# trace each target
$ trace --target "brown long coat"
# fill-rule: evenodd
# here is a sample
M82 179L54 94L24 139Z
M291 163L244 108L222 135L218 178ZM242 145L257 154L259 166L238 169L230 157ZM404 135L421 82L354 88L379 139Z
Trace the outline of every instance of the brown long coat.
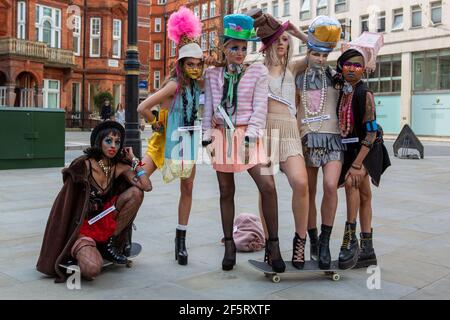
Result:
M38 271L50 276L56 277L55 282L64 282L67 276L59 265L71 259L70 251L78 236L83 221L89 208L89 201L90 185L88 181L89 172L85 163L86 157L85 155L74 160L69 167L62 170L63 180L64 184L53 205L48 219L40 254L36 267ZM120 181L119 189L124 190L130 186L122 178Z

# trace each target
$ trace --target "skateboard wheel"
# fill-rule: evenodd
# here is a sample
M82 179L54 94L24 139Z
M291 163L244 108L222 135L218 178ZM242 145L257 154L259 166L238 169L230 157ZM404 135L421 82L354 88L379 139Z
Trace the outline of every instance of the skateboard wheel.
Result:
M275 283L279 283L281 279L280 278L278 275L273 275L271 279L273 283L274 282Z
M335 281L339 281L340 279L340 275L336 273L332 275L332 280Z

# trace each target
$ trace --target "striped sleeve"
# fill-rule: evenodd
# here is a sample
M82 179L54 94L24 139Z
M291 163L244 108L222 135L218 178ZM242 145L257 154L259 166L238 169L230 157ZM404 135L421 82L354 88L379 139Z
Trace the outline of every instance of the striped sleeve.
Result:
M212 96L211 83L210 76L211 70L206 70L205 75L205 101L204 108L202 116L202 128L203 136L202 140L207 141L211 140L211 126L213 111L213 103Z
M266 122L268 106L268 69L264 65L260 64L254 64L255 69L257 66L259 73L259 77L256 79L253 97L253 108L251 116L248 125L246 133L247 136L254 138L263 136L264 132L263 131L266 127Z

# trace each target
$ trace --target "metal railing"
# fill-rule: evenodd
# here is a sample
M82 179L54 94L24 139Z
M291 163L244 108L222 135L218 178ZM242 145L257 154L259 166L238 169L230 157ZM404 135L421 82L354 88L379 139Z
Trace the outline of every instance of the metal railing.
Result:
M97 124L101 122L101 119L97 118L94 118L92 113L90 112L72 111L66 111L65 124L67 129L68 128L94 128Z
M75 56L73 51L60 49L56 48L52 48L48 47L46 43L12 38L7 38L3 39L0 39L0 55L15 55L43 59L45 63L63 65L67 65L71 66L75 65Z

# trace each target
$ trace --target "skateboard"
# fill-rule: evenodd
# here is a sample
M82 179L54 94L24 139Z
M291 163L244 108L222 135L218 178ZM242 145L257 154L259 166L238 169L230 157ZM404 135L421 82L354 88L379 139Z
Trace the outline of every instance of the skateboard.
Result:
M293 266L291 261L285 261L286 267L284 274L289 274L307 272L324 272L325 275L330 276L330 279L334 281L339 281L341 276L337 271L342 271L338 266L338 261L336 260L332 261L331 264L330 269L324 270L319 268L317 261L306 260L303 269L298 269ZM248 260L251 266L257 270L263 272L265 276L270 278L272 282L277 283L281 280L280 276L277 272L273 271L271 266L264 262L255 260Z
M131 246L130 254L131 255L127 256L128 262L124 265L128 268L131 268L133 263L134 258L135 258L139 255L142 250L142 246L139 243L133 242ZM63 263L59 265L61 267L65 269L75 271L79 271L73 267L78 267L76 261L68 261L67 263ZM115 264L112 261L104 259L103 261L102 268Z

